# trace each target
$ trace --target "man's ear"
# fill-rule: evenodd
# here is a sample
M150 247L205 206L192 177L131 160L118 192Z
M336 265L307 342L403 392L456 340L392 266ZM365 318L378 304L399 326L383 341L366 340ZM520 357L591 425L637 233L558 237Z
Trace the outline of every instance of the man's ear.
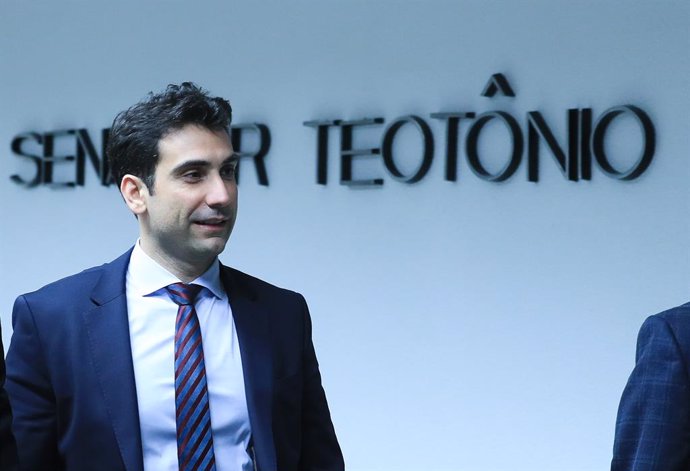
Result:
M147 199L150 195L148 188L141 178L127 173L122 179L120 185L120 191L127 205L134 214L138 216L146 212L147 206Z

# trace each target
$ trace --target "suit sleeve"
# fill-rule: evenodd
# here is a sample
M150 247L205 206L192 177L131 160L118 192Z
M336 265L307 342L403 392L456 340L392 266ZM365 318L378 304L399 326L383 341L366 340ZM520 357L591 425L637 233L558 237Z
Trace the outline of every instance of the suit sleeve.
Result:
M16 468L16 450L15 441L11 431L11 427L12 417L8 398L4 388L5 378L5 373L4 351L1 340L0 340L0 353L2 353L2 357L0 357L0 471L14 471ZM1 339L1 330L0 332L0 339Z
M645 321L639 333L635 366L622 395L617 418L613 457L611 471L673 471L687 470L690 465L690 382L685 358L672 328L664 317L652 316Z
M13 413L13 430L17 445L20 470L57 470L62 469L57 449L57 436L56 403L51 385L50 377L45 362L45 355L31 310L25 298L21 295L15 302L12 319L13 325L13 334L7 357L7 389Z
M304 372L302 422L302 448L300 462L300 471L344 471L344 464L342 453L336 437L320 376L319 367L313 346L311 321L306 302L302 299L304 306L304 331L303 368Z

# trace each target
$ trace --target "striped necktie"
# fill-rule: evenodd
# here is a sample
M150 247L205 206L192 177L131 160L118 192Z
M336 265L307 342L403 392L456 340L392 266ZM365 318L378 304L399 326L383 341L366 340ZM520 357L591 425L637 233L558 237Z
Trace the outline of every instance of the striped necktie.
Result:
M175 334L175 389L178 461L180 471L216 471L206 376L201 334L199 323L194 305L194 301L202 287L198 285L189 285L181 283L176 283L166 287L171 299L178 305Z

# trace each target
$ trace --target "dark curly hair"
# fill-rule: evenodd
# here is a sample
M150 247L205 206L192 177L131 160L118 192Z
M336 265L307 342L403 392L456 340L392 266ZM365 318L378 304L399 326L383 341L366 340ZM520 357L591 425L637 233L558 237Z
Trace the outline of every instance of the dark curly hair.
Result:
M112 176L118 187L124 175L129 174L137 176L143 180L152 194L153 192L155 168L158 162L158 142L170 133L180 129L189 124L195 124L213 131L224 131L229 134L232 115L232 110L228 101L222 98L209 96L207 91L190 82L184 82L179 85L171 84L163 91L155 94L151 91L146 98L116 116L111 127L106 150Z

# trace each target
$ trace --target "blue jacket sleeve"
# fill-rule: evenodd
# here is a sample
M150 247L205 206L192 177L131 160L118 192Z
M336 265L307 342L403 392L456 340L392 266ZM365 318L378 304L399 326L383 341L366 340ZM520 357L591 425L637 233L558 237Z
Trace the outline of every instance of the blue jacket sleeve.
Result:
M343 471L345 467L341 450L336 437L325 395L321 382L321 377L312 339L312 329L311 320L306 303L302 297L304 320L303 366L304 370L302 425L303 440L300 464L300 471Z
M688 375L686 354L678 340L678 331L665 315L656 315L647 319L640 330L637 347L636 363L622 395L617 418L613 457L611 471L673 471L687 470L690 465L690 379Z
M4 351L0 340L0 352L2 355L0 358L0 471L14 471L16 468L16 451L15 442L11 430L12 417L8 400L7 395L4 389L5 377L5 372Z
M15 302L12 319L13 325L13 334L7 357L7 389L13 413L13 430L17 445L20 470L58 470L63 468L57 449L57 431L56 404L42 346L30 307L25 298L21 295Z

